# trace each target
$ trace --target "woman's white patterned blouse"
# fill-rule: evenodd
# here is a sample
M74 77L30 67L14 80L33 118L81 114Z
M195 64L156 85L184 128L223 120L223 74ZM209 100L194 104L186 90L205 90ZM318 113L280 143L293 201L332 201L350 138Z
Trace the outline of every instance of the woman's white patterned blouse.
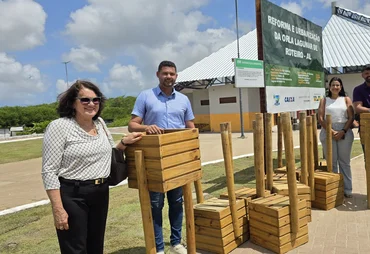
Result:
M73 118L60 118L51 122L48 126L45 132L43 144L42 169L42 177L45 189L60 189L60 183L57 177L62 177L66 179L81 180L87 180L108 177L110 172L111 152L114 142L110 133L108 139L103 126L103 120L100 118L94 121L98 134L93 136L84 131Z

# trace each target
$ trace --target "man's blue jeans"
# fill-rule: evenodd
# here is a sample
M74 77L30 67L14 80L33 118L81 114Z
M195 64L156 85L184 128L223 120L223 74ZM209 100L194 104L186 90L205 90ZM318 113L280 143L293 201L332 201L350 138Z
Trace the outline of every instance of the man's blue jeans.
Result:
M171 229L170 244L173 246L181 243L181 235L183 215L183 191L181 187L176 188L167 192L167 197L169 208L169 213L168 215L170 223ZM162 223L162 212L164 204L164 198L165 194L157 192L150 192L151 206L152 210L152 214L154 226L154 230L156 246L156 251L158 252L164 250L163 232Z

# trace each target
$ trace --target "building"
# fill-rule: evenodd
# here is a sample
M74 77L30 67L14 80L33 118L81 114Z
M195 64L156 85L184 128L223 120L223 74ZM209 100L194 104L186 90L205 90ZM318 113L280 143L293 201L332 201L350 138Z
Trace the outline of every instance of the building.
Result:
M242 107L244 123L244 131L251 131L255 113L260 112L260 88L247 88L239 89L234 87L234 65L232 61L236 56L237 41L236 40L179 73L176 89L187 95L192 105L195 116L195 124L202 130L219 132L219 126L221 122L230 121L234 132L241 132L240 109ZM326 82L334 76L338 76L343 80L346 92L352 99L352 92L354 87L363 82L359 72L363 66L370 63L370 49L368 39L370 35L370 17L353 11L338 7L332 4L332 15L322 34L323 42L324 70L326 74ZM240 58L258 60L257 43L257 31L253 30L239 39L240 51ZM298 113L294 111L293 118ZM242 103L239 102L242 97Z

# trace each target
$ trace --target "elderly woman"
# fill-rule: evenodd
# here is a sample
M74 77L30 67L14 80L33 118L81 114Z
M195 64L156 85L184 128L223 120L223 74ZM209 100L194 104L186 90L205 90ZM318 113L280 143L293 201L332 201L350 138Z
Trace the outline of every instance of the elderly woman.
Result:
M326 120L325 116L329 114L332 116L332 148L333 172L338 173L338 164L339 166L339 172L344 176L344 193L345 197L350 198L352 197L352 182L350 161L353 141L354 139L354 135L351 128L354 118L354 112L351 100L345 93L342 80L338 77L334 77L330 80L327 97L322 99L319 106L319 121L322 127L323 127L320 133L320 140L322 144L325 156L327 159L326 134Z
M59 242L61 253L103 253L104 238L109 198L109 187L107 181L110 171L111 155L114 142L103 121L100 117L104 104L105 98L97 86L87 81L76 81L67 91L60 95L58 110L60 118L51 122L48 126L44 135L42 165L42 176L45 188L51 202L55 225ZM124 150L127 144L131 144L141 139L141 133L131 133L121 139L116 146L119 150Z

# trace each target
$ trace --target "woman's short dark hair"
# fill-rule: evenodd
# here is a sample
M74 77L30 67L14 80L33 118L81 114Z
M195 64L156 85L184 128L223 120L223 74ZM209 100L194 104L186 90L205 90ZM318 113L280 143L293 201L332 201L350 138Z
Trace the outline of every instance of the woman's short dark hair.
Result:
M96 85L89 81L81 80L77 80L70 88L69 86L68 90L58 95L58 99L59 103L58 106L57 111L60 117L64 117L71 118L75 116L75 110L73 106L78 96L80 90L84 88L87 89L94 91L97 96L97 97L101 97L101 101L98 112L97 113L93 118L93 120L95 120L100 116L102 111L104 107L104 103L106 99L105 97L100 90Z
M332 82L337 81L339 82L341 86L341 90L339 91L339 95L340 97L344 97L346 96L346 92L345 92L342 80L338 77L334 77L330 80L327 94L327 97L331 97L332 95L331 90L330 92L330 87L332 83Z

